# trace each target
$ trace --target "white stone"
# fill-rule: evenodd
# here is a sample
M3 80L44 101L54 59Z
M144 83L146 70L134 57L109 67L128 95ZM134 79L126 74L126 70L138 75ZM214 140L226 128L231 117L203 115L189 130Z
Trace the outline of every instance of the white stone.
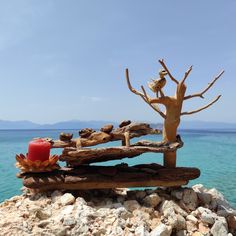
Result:
M70 216L66 216L68 217L65 217L63 221L63 225L68 226L74 226L76 224L76 220L72 217Z
M61 211L60 214L63 215L68 215L72 213L74 208L74 206L72 205L67 205L69 206L65 206Z
M166 224L161 223L161 224L157 226L154 230L151 231L150 236L170 236L172 232L172 228L169 226L164 225Z
M149 195L144 198L143 201L145 205L149 206L154 208L155 207L161 202L161 199L157 193L153 193Z
M185 218L188 220L194 223L195 224L197 224L198 220L195 216L191 215L189 215Z
M66 205L70 205L74 203L75 202L75 198L72 194L68 193L66 193L62 196L61 196L60 200L62 205L65 206Z
M189 214L185 211L173 201L171 200L166 200L162 202L159 208L160 212L163 213L166 209L171 208L173 208L175 212L185 217Z
M123 205L124 205L124 206L127 210L132 212L133 211L136 209L140 208L141 207L139 203L135 200L128 200L126 201L125 201Z
M227 236L228 234L228 230L224 223L221 221L216 221L212 227L211 230L212 235L215 236Z
M149 233L142 224L141 226L138 226L135 230L135 236L148 236L149 234Z

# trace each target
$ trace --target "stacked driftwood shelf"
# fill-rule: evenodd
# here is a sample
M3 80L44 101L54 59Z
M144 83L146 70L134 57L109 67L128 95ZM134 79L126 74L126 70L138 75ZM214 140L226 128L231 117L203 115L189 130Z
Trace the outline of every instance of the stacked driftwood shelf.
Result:
M139 96L154 110L164 119L163 127L162 131L151 128L149 124L145 123L136 123L128 120L121 122L118 128L113 128L113 125L106 125L98 131L88 128L80 130L78 138L73 139L71 134L61 134L59 140L46 139L51 145L52 148L61 148L62 150L59 160L66 163L66 167L60 167L56 162L56 156L43 163L28 163L26 158L22 155L17 156L17 165L21 170L18 177L23 179L23 185L29 188L42 190L61 189L71 189L69 190L126 187L167 186L178 186L187 184L189 180L198 178L200 174L200 170L196 168L176 167L176 162L177 150L183 146L183 142L177 132L181 116L194 114L207 108L219 100L220 96L218 96L210 103L196 110L183 112L183 101L197 97L204 98L203 96L214 84L220 77L224 71L214 78L212 82L204 89L200 92L190 95L185 95L187 87L185 82L192 69L192 66L186 71L181 81L176 80L171 74L163 60L159 60L162 67L159 73L160 77L147 84L151 90L156 96L150 97L143 86L141 86L141 92L134 89L130 82L128 69L126 69L126 78L128 87L131 92ZM123 162L127 158L135 158L144 153L153 153L156 157L158 163L162 162L159 157L163 157L163 165L154 163L131 166ZM167 82L166 75L168 75L171 82L176 85L176 91L174 96L166 96L163 90ZM137 138L146 135L158 135L162 133L162 141L158 142L147 140L141 140L137 142L133 142L132 138ZM103 162L122 159L121 164L113 166L103 166L97 164ZM93 147L94 146L111 142L113 141L120 141L120 145L104 147L105 146ZM160 110L159 103L165 107L165 112Z
M175 168L170 168L157 164L144 164L132 166L122 163L115 166L109 166L89 165L95 163L126 158L133 158L147 152L160 153L173 152L184 145L179 135L176 141L172 143L162 142L155 142L142 140L135 143L130 142L131 138L139 137L150 134L155 135L161 134L159 130L153 129L147 123L131 123L129 120L121 123L119 128L113 129L113 125L106 125L99 131L95 131L91 129L84 129L80 131L80 137L76 139L70 139L72 136L68 134L61 134L60 140L46 139L52 143L52 148L63 148L62 154L59 156L60 161L66 162L67 167L60 168L55 170L43 172L30 172L24 171L17 175L23 179L23 185L29 188L45 190L54 189L87 189L102 188L160 186L178 186L187 184L190 179L195 179L200 175L200 171L195 168L185 168L181 167ZM91 148L90 146L106 143L112 141L121 141L121 146Z

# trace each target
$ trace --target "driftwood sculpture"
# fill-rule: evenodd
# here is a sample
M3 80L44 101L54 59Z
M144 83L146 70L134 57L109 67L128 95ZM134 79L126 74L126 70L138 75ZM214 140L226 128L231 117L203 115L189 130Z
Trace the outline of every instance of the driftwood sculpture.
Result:
M22 170L17 176L23 179L23 185L31 189L47 190L56 189L82 189L105 188L128 187L169 186L178 186L187 184L189 180L198 178L200 174L200 170L196 168L176 167L176 151L183 146L183 142L177 132L181 116L193 114L201 111L207 108L216 102L221 96L216 97L212 102L196 110L185 112L182 111L182 106L184 101L195 97L205 98L202 96L210 89L223 73L223 71L202 91L198 93L186 96L186 87L185 82L193 67L189 68L182 80L178 81L172 76L163 60L158 60L163 67L159 73L160 78L154 80L147 85L155 95L154 97L149 96L143 86L141 86L142 92L138 91L131 86L128 69L126 69L126 76L128 87L132 93L138 95L153 109L164 118L163 131L151 127L146 123L138 123L127 120L121 122L118 128L114 128L112 124L108 124L104 126L99 130L94 130L90 128L86 128L79 131L79 138L73 138L73 135L68 133L61 133L58 140L53 140L45 137L43 141L51 142L51 148L63 148L62 152L59 157L59 161L66 162L66 167L61 167L56 163L57 157L41 163L40 161L34 162L27 160L27 155L16 155L17 167ZM105 166L89 165L96 163L127 158L133 158L147 152L156 153L163 153L164 161L164 165L154 163L129 166L124 163L114 166ZM174 96L166 96L163 89L167 82L167 74L176 85L176 92ZM158 135L162 133L163 138L162 141L157 142L146 140L140 140L132 143L132 138L138 138L145 135ZM114 141L120 141L120 145L105 147L103 146L93 147L97 145L109 143ZM164 105L166 109L165 113L159 109L159 104Z
M187 87L185 82L192 69L192 66L186 71L181 81L176 80L171 74L163 60L159 60L159 62L170 78L176 85L176 92L174 96L166 96L162 91L160 97L153 98L148 95L144 87L141 85L142 92L138 91L132 87L129 77L129 72L126 68L126 78L128 86L131 92L135 94L140 96L149 106L161 115L164 120L163 129L163 141L168 142L175 142L177 134L177 129L180 123L181 116L186 115L190 115L201 111L209 107L219 100L221 95L218 96L212 101L208 104L198 109L192 111L184 112L182 110L183 101L196 97L204 98L203 96L214 84L221 76L225 71L221 71L213 80L203 91L190 95L185 95ZM176 167L176 151L168 152L164 153L164 166L169 167ZM161 104L165 106L166 110L165 112L162 112L157 104Z

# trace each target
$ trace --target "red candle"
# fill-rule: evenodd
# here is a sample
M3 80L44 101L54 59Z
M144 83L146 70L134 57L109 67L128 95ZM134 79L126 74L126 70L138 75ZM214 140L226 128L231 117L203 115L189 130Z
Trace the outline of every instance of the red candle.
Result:
M50 143L42 139L37 139L30 142L29 141L28 154L27 158L32 161L38 161L36 160L43 161L48 160L50 155L50 151L51 145Z

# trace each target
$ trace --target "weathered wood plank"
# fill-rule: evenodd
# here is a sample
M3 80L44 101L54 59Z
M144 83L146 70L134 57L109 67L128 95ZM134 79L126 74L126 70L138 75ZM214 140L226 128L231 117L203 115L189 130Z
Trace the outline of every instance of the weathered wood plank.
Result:
M83 164L88 164L98 162L103 162L111 160L117 160L125 158L132 158L140 155L147 152L160 153L171 152L175 151L183 146L183 143L180 138L177 142L171 143L156 142L146 141L141 141L128 147L127 146L111 147L97 148L93 149L87 148L83 148L79 149L70 147L64 149L60 157L60 161L65 161L71 166L75 166Z
M38 173L26 173L22 175L24 186L35 189L90 189L106 188L129 187L136 187L169 186L178 186L187 184L189 180L197 178L200 174L200 170L196 168L187 168L183 167L171 168L165 168L159 165L153 164L143 164L130 167L126 165L108 166L81 166L77 168L62 168L62 169L53 171L53 173L42 173L41 175Z

